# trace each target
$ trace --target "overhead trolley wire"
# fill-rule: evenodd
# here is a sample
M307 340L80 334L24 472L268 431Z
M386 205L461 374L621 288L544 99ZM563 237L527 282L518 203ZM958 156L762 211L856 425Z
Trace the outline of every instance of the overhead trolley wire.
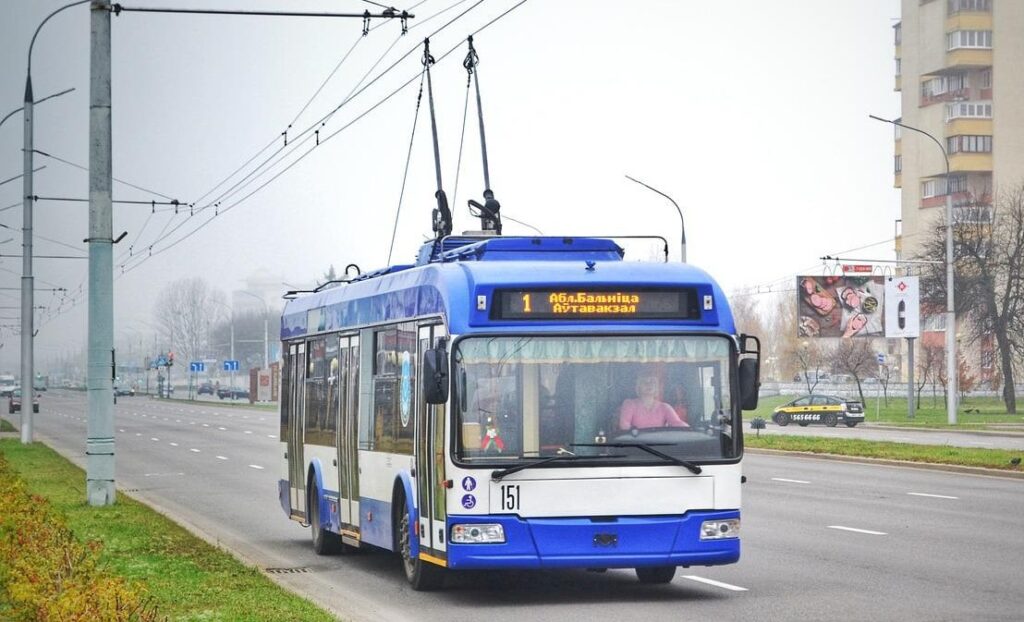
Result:
M196 231L209 223L214 218L212 217L199 224L195 229L157 252L152 248L175 233L190 220L191 216L214 207L215 211L214 217L227 211L265 187L270 182L262 184L241 199L222 210L219 204L240 192L248 185L257 181L253 178L259 170L259 176L266 174L272 168L296 151L301 144L316 136L318 140L316 147L328 139L320 140L318 135L309 133L315 128L324 126L326 122L344 106L357 97L390 72L403 60L418 49L418 45L408 51L365 85L359 87L366 79L376 66L380 64L387 52L383 55L377 61L342 102L325 115L302 131L296 136L303 138L296 144L291 142L292 149L268 167L267 163L274 159L285 148L283 145L240 180L227 190L221 193L216 199L196 208L193 214L164 235L159 236L148 247L149 253L145 258L166 250L189 237ZM479 0L472 5L435 30L430 36L435 35L445 29L484 2L484 0ZM416 78L413 77L376 104L356 118L353 122L358 121L389 99L396 93L410 84ZM446 8L418 23L413 25L411 29L423 24L461 4L463 4L468 0L459 0ZM281 174L303 159L310 153L312 149L300 155L297 160L272 177L270 181L276 180ZM145 260L144 259L131 266L122 265L122 275L135 268ZM340 131L346 129L351 123L342 127ZM338 133L336 132L327 138L331 138ZM250 162L258 156L249 159ZM388 51L395 46L392 44ZM444 55L450 54L451 50Z
M388 256L387 265L391 265L391 261L401 207L403 202L411 159L412 150L416 131L418 124L418 117L421 106L424 80L426 73L426 65L420 75L421 76L414 117L403 177L398 204L395 215L392 236Z
M127 262L121 266L123 275L139 267L145 260L169 250L192 236L218 216L229 211L253 196L304 159L317 148L358 122L392 98L392 97L415 81L418 75L414 75L350 121L325 137L318 139L317 143L308 149L269 179L244 196L225 207L218 206L216 213L180 237L159 248L154 247L176 232L187 220L149 245L147 254L138 256L140 260L130 266ZM418 46L408 51L364 86L354 93L316 123L320 123L334 114L343 106L362 93L388 73L413 52L417 50ZM470 34L477 35L524 4L527 0L520 1ZM484 2L484 0L478 1L434 31L430 36L437 34ZM436 59L438 63L461 46L462 40ZM305 135L317 125L313 124L299 135ZM201 209L209 209L209 204ZM201 211L197 210L196 215Z

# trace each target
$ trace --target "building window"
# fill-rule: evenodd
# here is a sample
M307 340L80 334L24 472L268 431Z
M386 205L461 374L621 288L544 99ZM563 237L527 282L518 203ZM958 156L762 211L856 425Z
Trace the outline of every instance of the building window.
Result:
M902 155L894 155L894 174L901 174L902 170Z
M944 194L944 179L930 179L921 183L921 194L922 198L930 198Z
M992 119L992 102L956 102L946 106L946 121L962 118L977 118Z
M967 175L963 174L960 175L953 175L949 176L947 185L949 193L954 194L968 191L968 183Z
M980 77L980 88L984 89L988 89L992 87L992 70L988 69L981 72Z
M993 366L994 358L994 354L993 350L989 349L983 349L981 352L981 369L991 369Z
M895 74L897 77L901 76L901 59L899 58L895 58Z
M947 51L951 51L956 49L969 48L990 49L992 46L992 31L988 30L960 30L947 33Z
M894 30L894 43L896 46L900 46L902 41L902 32L901 23L897 23L893 26Z
M948 0L947 7L949 16L962 12L991 12L991 0Z
M976 135L961 135L947 138L947 154L962 153L990 153L992 150L992 136Z

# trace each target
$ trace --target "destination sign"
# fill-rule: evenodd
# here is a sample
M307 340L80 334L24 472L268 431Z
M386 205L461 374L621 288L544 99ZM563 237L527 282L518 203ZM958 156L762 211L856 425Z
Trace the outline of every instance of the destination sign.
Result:
M495 303L492 308L492 318L508 320L558 320L591 319L620 320L637 319L675 319L692 320L702 318L694 289L654 290L531 289L527 290L500 290L495 292Z

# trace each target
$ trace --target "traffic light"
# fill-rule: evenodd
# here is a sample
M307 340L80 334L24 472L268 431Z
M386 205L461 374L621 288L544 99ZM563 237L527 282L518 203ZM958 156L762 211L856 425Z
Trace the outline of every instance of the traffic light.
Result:
M169 352L168 357L168 366L172 366L174 363L174 354L173 352Z

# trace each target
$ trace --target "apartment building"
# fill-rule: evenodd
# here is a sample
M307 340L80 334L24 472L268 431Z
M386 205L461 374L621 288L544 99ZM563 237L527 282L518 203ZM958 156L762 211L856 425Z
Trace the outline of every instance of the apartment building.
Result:
M893 26L895 53L895 90L901 93L901 123L923 130L935 138L943 148L919 133L895 127L894 185L901 190L901 216L896 239L897 257L912 259L944 217L947 194L952 202L955 222L986 222L992 219L992 201L999 188L1024 183L1024 0L901 0L901 20ZM990 380L995 370L992 340L983 340L964 353L970 366L979 371L982 382ZM943 343L942 315L936 314L926 319L922 345ZM948 157L948 174L942 149Z

